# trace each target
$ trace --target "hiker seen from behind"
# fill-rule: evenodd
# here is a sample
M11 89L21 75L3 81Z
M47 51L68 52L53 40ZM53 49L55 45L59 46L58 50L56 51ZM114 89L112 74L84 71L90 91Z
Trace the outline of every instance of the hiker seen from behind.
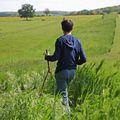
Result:
M80 40L73 36L72 33L73 28L74 24L73 24L72 20L63 19L63 21L61 23L62 28L63 32L63 35L59 37L56 41L55 46L55 50L53 55L45 55L45 60L53 62L58 60L55 72L56 86L57 84L56 94L59 93L62 95L62 104L68 107L70 112L70 110L68 98L68 86L72 79L76 78L75 77L77 65L81 65L86 62L86 57Z

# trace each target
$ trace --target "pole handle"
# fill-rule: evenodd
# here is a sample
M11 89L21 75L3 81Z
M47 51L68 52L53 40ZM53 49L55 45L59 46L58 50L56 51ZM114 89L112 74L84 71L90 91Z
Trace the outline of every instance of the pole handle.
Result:
M47 61L48 67L48 73L51 73L49 61ZM49 54L47 48L46 51L46 55L48 55Z

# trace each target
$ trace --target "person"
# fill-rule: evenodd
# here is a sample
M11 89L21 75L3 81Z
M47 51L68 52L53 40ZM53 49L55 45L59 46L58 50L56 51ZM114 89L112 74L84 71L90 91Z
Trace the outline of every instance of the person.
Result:
M72 21L72 20L63 19L63 21L61 23L62 28L63 32L63 35L59 37L56 41L55 46L55 51L53 55L49 55L45 54L45 60L53 62L54 61L58 61L57 64L57 66L55 72L55 76L57 88L56 93L61 93L63 99L62 100L62 104L68 106L69 106L68 95L68 86L71 80L75 77L76 71L77 64L78 65L80 65L86 62L86 57L84 51L82 47L82 45L79 39L75 38L72 34L73 26L74 25Z

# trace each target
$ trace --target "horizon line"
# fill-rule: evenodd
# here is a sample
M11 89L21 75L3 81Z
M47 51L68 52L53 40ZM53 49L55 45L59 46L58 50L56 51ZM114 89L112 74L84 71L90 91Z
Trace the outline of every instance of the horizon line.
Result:
M120 4L118 5L116 5L103 7L90 9L85 9L87 8L80 10L73 10L69 11L63 10L51 10L48 8L50 11L55 11L68 12L76 12L84 10L89 10L87 11L93 10L105 8L110 7L120 6ZM0 11L1 12L18 12L16 11ZM46 9L42 10L38 10L34 12L41 12L45 10Z

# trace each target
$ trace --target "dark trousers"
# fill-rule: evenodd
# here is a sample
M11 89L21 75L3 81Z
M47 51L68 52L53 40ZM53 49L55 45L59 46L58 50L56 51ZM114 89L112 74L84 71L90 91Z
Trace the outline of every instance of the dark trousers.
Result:
M69 105L68 98L68 86L71 80L75 77L76 71L75 69L70 69L72 70L65 69L67 70L63 70L55 74L56 81L57 87L57 91L56 89L57 94L59 91L60 93L61 94L63 98L63 102L65 105Z

